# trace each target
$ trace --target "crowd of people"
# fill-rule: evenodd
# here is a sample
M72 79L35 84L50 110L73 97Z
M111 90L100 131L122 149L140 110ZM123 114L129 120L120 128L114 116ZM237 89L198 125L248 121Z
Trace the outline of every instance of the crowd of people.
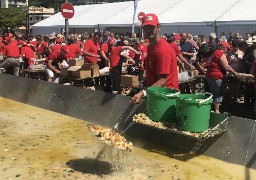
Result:
M256 33L247 33L244 40L240 33L235 33L231 32L228 37L222 32L218 37L216 33L210 33L209 36L201 35L193 35L185 32L160 35L160 26L156 14L146 14L142 20L143 38L138 38L136 33L130 34L119 34L107 31L103 33L96 32L91 34L86 33L82 34L71 34L67 40L62 34L53 33L42 37L33 35L27 37L14 33L5 33L0 38L0 68L6 69L11 68L13 74L19 77L19 70L22 62L22 68L26 69L35 64L33 59L45 59L45 69L48 81L58 83L63 63L75 58L84 60L84 63L91 63L98 64L100 69L109 67L112 81L112 92L116 94L121 92L120 88L122 69L125 66L129 67L131 73L137 74L142 85L145 79L144 86L161 86L170 88L179 89L178 78L178 73L182 71L186 71L190 72L196 69L202 74L206 76L207 83L213 96L214 104L214 111L219 113L219 107L223 100L222 87L225 82L226 72L236 76L240 73L251 73L256 76L256 64L254 63L256 56ZM230 86L231 101L236 102L239 98L239 90L241 87L239 81L234 81ZM142 90L131 98L134 103L139 103L142 97L146 95L146 91ZM144 80L144 72L147 73Z

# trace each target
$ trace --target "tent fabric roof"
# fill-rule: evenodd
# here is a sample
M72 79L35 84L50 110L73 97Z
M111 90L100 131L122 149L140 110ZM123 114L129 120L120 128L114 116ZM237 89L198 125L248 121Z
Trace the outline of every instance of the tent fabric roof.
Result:
M238 0L230 0L226 1L222 0L183 0L177 4L169 10L159 16L159 18L160 22L166 24L170 23L185 22L213 22L223 14L235 4L236 4Z
M140 0L138 3L135 21L136 26L138 22L137 18L138 12L155 13L158 17L161 25L191 25L214 22L217 24L223 22L229 22L230 24L234 24L234 22L243 24L255 22L256 18L256 12L253 7L256 7L256 1L246 0L229 0L227 1L221 0L153 0ZM125 2L111 3L75 6L75 14L73 18L69 20L69 26L75 28L84 27L88 28L89 27L93 28L99 25L101 27L130 27L132 24L134 9L134 1L127 1ZM33 25L32 27L64 27L65 22L60 12L50 17Z
M255 21L256 19L256 13L255 9L256 5L256 1L248 0L240 0L239 2L228 11L216 20L219 21Z

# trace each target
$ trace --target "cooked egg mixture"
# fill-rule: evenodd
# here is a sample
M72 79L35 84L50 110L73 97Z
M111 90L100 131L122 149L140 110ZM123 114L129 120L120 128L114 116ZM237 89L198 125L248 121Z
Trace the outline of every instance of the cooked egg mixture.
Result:
M47 180L56 179L82 180L95 179L123 180L140 179L170 179L183 180L216 179L225 180L233 179L237 180L250 179L256 179L256 170L247 169L243 166L232 164L208 157L202 156L197 156L189 158L172 158L148 148L146 150L140 147L145 147L144 139L134 143L135 146L132 152L126 152L119 150L107 145L94 136L92 132L87 127L87 122L79 119L74 118L50 111L17 102L0 97L0 132L1 136L0 151L0 162L1 180L8 179L36 180L41 179Z

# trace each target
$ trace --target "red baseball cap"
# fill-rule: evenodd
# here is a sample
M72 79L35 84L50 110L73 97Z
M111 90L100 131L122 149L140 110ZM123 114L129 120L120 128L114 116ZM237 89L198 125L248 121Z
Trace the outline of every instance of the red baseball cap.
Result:
M157 26L159 24L158 17L154 14L146 14L143 18L142 22L142 26L150 25L155 26Z
M47 42L43 42L42 45L43 46L47 48L49 47Z
M56 43L61 43L63 41L59 38L57 38L56 41Z
M8 36L9 37L13 37L13 34L9 33Z
M173 40L181 40L181 36L179 35L174 35L173 38Z
M108 44L112 45L115 44L115 39L114 38L110 38L108 41Z
M228 42L221 42L221 45L228 48L230 50L232 50L232 48Z
M61 49L65 51L67 53L69 53L70 49L69 51L69 46L67 45L63 45Z

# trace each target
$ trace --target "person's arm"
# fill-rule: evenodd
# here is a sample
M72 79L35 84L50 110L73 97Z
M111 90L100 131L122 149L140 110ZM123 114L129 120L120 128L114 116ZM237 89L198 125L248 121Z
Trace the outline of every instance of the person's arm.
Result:
M256 70L255 68L256 62L255 60L250 70L250 74L254 75Z
M53 66L51 65L53 64L51 64L53 60L48 60L48 63L47 64L50 70L51 70L57 74L61 74L61 72Z
M226 57L227 56L223 54L220 58L220 63L221 65L224 70L229 72L236 76L239 74L233 70L228 64L228 62Z
M159 74L159 79L151 86L165 87L165 85L167 81L167 75L165 74L161 74L160 76ZM145 96L146 96L146 90L143 90L133 96L131 99L131 101L135 104L136 104L140 103L141 99Z
M122 46L122 50L124 50L128 49L134 52L136 52L134 53L139 55L139 52L130 46Z
M101 55L96 54L98 55L94 54L93 54L85 50L84 49L83 54L84 56L88 56L98 58L99 60L100 56Z
M180 60L180 61L189 66L190 66L191 69L195 69L193 65L192 65L186 60L182 54L179 54L178 57Z

